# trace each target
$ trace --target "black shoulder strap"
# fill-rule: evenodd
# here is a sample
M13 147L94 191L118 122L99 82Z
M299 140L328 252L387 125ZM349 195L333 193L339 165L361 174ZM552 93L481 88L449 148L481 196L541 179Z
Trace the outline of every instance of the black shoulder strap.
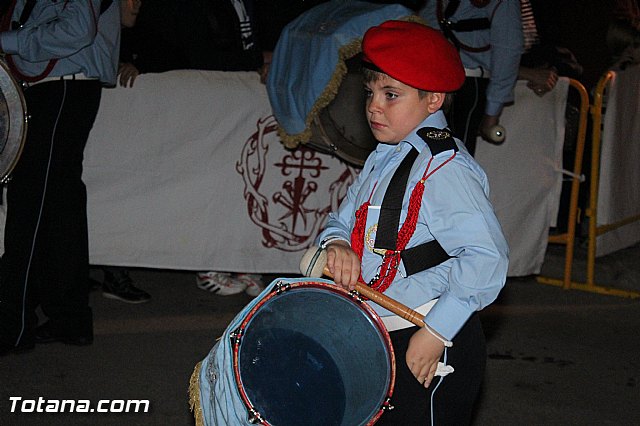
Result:
M439 153L450 150L458 151L458 148L453 137L448 129L440 129L432 127L425 127L418 130L417 133L424 141L428 146L434 158Z
M403 199L411 169L418 155L418 151L413 148L405 157L396 170L390 181L382 202L376 235L375 248L391 250L395 250L396 248L399 225Z
M111 5L113 2L113 0L103 0L101 1L100 14L101 14L105 12Z
M460 4L461 0L450 0L444 12L444 16L447 21L450 17L454 15L458 8Z
M464 44L456 37L455 32L468 32L489 29L491 26L491 21L487 18L475 18L460 20L453 22L450 19L456 12L460 4L461 0L450 0L443 13L442 8L442 0L438 0L437 10L438 18L438 23L445 37L451 41L459 51L460 49L473 52L480 52L488 50L491 46L472 47Z
M491 23L488 18L471 18L469 19L461 20L457 22L449 24L449 26L453 31L460 32L470 32L480 30L490 29Z
M26 23L30 16L36 3L36 0L27 0L27 1L23 9L19 19L19 25L22 26Z

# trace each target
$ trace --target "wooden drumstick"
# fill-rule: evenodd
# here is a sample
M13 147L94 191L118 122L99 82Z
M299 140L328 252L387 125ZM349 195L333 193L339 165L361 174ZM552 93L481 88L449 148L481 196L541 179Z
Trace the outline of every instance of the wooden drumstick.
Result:
M361 294L372 301L406 320L420 327L424 327L424 316L403 304L359 282L356 285L356 290ZM304 276L313 277L319 277L323 274L332 279L334 278L326 265L327 259L325 250L318 247L311 247L304 254L300 262L300 270Z
M424 327L424 316L403 304L379 292L364 284L357 282L355 287L356 291L372 301L406 320L420 327ZM324 275L332 279L334 278L331 273L325 265L323 271Z

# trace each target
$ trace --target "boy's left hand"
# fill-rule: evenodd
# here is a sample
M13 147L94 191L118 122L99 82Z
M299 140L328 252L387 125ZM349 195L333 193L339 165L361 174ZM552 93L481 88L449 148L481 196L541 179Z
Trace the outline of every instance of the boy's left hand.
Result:
M132 87L136 78L139 74L138 69L131 63L120 63L118 72L120 85L123 87Z
M491 128L499 124L499 116L495 115L494 116L485 114L482 119L479 129L479 133L482 138L486 141L491 143L495 143L492 137L491 132Z
M444 344L428 332L425 328L421 328L411 337L406 356L406 361L410 370L417 380L427 388L430 384L436 372L438 363L444 350Z

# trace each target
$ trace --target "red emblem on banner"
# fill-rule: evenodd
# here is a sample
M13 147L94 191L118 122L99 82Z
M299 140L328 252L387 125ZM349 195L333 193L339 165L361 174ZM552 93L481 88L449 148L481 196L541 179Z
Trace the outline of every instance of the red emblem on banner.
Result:
M247 202L247 211L251 220L262 230L262 244L266 247L279 249L285 251L298 251L306 249L311 245L324 224L329 213L336 209L357 174L357 170L337 159L302 146L294 150L289 150L284 147L277 135L277 122L272 115L258 121L257 130L245 143L239 160L236 164L236 170L242 177L244 184L244 197Z

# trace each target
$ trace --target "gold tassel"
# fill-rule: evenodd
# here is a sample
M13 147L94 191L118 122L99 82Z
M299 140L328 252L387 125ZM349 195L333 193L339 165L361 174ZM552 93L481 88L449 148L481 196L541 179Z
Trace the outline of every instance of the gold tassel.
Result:
M195 367L190 379L189 386L189 403L191 411L194 413L195 422L196 426L204 426L204 421L200 398L200 376L201 366L202 362L198 362Z

